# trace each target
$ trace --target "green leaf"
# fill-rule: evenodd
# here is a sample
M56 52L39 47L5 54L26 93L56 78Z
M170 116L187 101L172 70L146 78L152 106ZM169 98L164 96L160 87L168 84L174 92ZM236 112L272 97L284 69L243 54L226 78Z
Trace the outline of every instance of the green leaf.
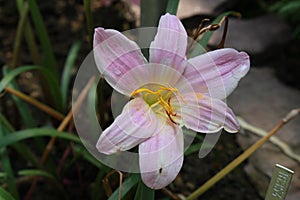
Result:
M300 22L300 12L299 14L300 6L300 1L292 1L290 2L285 4L279 9L278 14L288 20L292 22Z
M9 193L1 187L0 188L0 199L3 200L15 200L15 198Z
M0 82L0 93L3 92L4 88L17 76L22 73L27 71L39 69L39 67L37 66L23 66L25 67L20 67L16 69L12 70L8 73L3 78ZM5 65L4 68L7 68Z
M41 176L46 177L52 179L56 179L53 175L45 171L36 169L23 169L25 170L20 170L18 173L18 175L23 176Z
M19 142L26 139L37 137L41 137L45 136L56 137L72 141L79 143L81 143L80 139L76 136L70 133L62 132L57 131L57 130L46 128L34 128L32 129L28 129L20 131L17 131L8 135L3 136L0 141L0 148L10 145L15 144L13 143Z
M21 13L23 6L23 2L24 4L23 0L16 0L17 6L19 13Z
M32 70L39 70L44 75L47 80L50 90L51 96L56 97L57 97L58 102L61 96L60 90L58 84L58 83L55 78L50 72L47 68L45 68L40 66L30 65L28 66L22 66L10 71L0 82L0 94L8 84L17 76L24 72ZM7 66L3 67L6 68L6 67Z
M20 51L22 43L22 40L24 36L24 32L28 19L27 21L28 15L28 6L27 2L26 2L22 4L22 8L20 10L19 19L17 28L16 33L16 35L14 39L14 43L12 59L10 66L13 68L16 68L18 64L20 55Z
M176 15L177 13L178 8L179 0L169 0L167 6L166 12L172 14L172 15Z
M27 104L14 95L12 95L12 99L13 99L15 103L22 118L22 120L26 125L26 126L31 128L36 126L35 120L34 120L30 111ZM9 86L14 89L17 90L19 90L19 88L15 81L12 80ZM6 76L9 72L10 70L8 68L4 68L4 76Z
M28 128L31 128L36 127L36 121L35 121L29 108L27 103L26 103L18 97L14 95L12 95L12 98L14 101L21 116L22 120ZM31 156L30 160L37 164L35 161L36 161L33 155L29 149L25 150L26 149L16 146L13 147L18 149L16 150L24 156L27 152L27 156ZM40 138L36 138L35 140L35 144L37 148L39 151L43 151L45 144ZM19 88L15 80L12 80L8 86L16 90L19 90ZM5 76L7 73L8 72L5 72ZM11 131L9 132L14 132L12 131ZM23 149L22 150L22 151L19 150Z
M270 12L274 12L280 10L280 8L282 8L286 3L282 1L279 1L269 7L268 9Z
M42 67L48 69L48 74L44 74L43 73L44 77L40 77L40 80L44 94L46 97L47 102L48 102L58 110L61 111L62 109L62 99L60 91L59 75L56 60L54 54L48 34L41 14L37 5L36 0L27 0L31 16L36 29L36 33L38 37L43 50ZM50 83L48 76L52 76ZM47 82L43 81L45 76L46 80L47 78Z
M93 20L93 16L91 10L91 0L84 0L83 3L84 3L84 7L86 18L87 25L89 37L89 42L92 49L93 46L93 27L94 29Z
M6 172L6 182L8 187L8 191L15 197L13 198L19 199L19 195L18 191L14 174L14 171L11 164L9 155L8 154L6 147L4 146L5 147L0 147L0 155L1 165L2 169ZM8 134L8 130L1 124L0 125L0 136L1 140Z
M125 180L122 184L121 200L136 184L137 184L140 179L140 175L138 174L133 174ZM118 200L119 191L119 187L118 187L109 198L108 200Z
M14 130L13 126L10 124L10 123L2 113L0 113L0 122L1 126L5 125L4 126L9 132L13 132Z
M7 176L7 174L3 172L0 172L0 178L6 178Z
M38 51L39 51L36 42L35 37L33 33L32 28L30 21L27 20L25 26L25 30L24 34L28 47L30 53L34 64L37 65L41 64L40 63L40 57ZM23 10L24 1L22 0L16 0L17 4L17 6L19 14L20 15L22 14Z
M279 14L289 14L293 13L296 14L300 7L300 1L292 1L288 3L286 3L283 5L282 6L279 11Z
M193 144L189 146L189 147L184 153L185 156L187 156L196 152L199 151L200 148L202 144L200 143L196 143L198 144Z
M72 70L74 66L75 61L79 51L81 43L78 41L72 45L72 46L68 54L62 75L61 82L61 86L62 102L64 110L66 108L68 93L68 88L69 86L72 73Z
M32 16L32 19L34 23L36 28L36 32L38 36L42 46L44 54L45 54L43 61L44 65L48 68L55 78L55 80L58 80L58 71L56 62L51 43L41 14L35 0L28 0L29 8L30 12Z
M138 184L138 186L136 194L134 200L141 200L139 199L148 200L154 200L155 194L155 190L149 188L144 184L142 180L140 180Z
M32 164L37 167L41 167L40 163L35 155L28 147L21 143L16 143L12 144L12 146L25 160L30 162ZM15 131L13 127L5 117L0 113L0 125L2 122L2 124L10 133Z

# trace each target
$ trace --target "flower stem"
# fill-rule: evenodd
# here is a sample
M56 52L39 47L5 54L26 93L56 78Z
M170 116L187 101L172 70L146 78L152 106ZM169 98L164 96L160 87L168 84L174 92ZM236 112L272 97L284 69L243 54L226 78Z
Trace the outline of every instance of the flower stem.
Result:
M179 2L179 0L169 0L167 6L166 12L172 14L172 15L176 15L177 13Z
M229 173L234 169L246 159L259 148L284 125L292 119L297 115L299 114L300 110L300 109L295 109L291 111L290 111L288 115L279 122L268 134L259 140L254 144L250 147L243 153L230 163L224 168L214 176L206 182L199 188L186 198L186 200L193 200L197 198L209 189L216 183Z
M91 0L85 0L83 1L84 5L85 12L87 25L89 37L89 43L92 49L93 41L93 25L94 27L93 23L93 19L91 9Z
M13 51L13 58L12 62L10 66L12 69L16 68L18 64L20 55L20 49L23 36L25 26L27 21L27 17L29 9L27 2L26 1L23 5L23 8L21 13L20 14L20 19L18 23L18 26L15 41Z
M141 0L141 17L140 21L141 27L157 27L160 16L165 13L165 9L166 11L168 1L166 0Z
M157 27L160 17L164 14L167 7L168 0L141 0L140 7L141 7L141 11L140 24L141 27ZM155 34L151 33L150 35L147 35L145 46L150 46L151 41L155 40L154 39ZM149 57L149 50L146 48L142 48L142 52L147 60ZM142 37L144 38L139 38L139 40L143 41L144 44L146 38Z

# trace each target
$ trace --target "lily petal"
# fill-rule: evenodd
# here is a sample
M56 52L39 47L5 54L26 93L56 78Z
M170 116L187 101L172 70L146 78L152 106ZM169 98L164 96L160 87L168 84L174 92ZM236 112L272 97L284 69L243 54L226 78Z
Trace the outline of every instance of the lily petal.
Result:
M182 166L183 162L183 144L184 142L182 130L177 126L173 126L171 123L162 127L162 129L159 134L156 134L141 144L139 146L139 159L142 181L149 187L153 189L160 189L166 186L174 180L179 172Z
M184 97L185 102L180 103L181 111L182 123L188 128L198 132L207 133L214 133L224 128L228 132L234 133L238 131L239 127L236 117L230 108L221 100L207 97L199 95L191 94L185 94ZM172 104L176 104L176 102L171 102Z
M99 28L96 27L94 37L94 57L98 68L101 73L104 74L105 79L109 82L112 87L114 87L120 78L130 70L136 67L147 63L147 61L144 57L139 46L133 41L129 40L126 36L115 30ZM132 85L128 85L123 88L117 88L120 93L128 95L124 91L125 87L129 87Z
M187 34L185 29L179 19L176 16L168 14L166 14L160 18L158 29L154 40L150 46L150 55L149 59L150 63L157 63L173 67L175 69L181 72L183 71L186 64L185 61L185 56L187 45Z
M227 48L225 49L215 50L190 59L188 60L189 64L186 68L184 73L184 77L188 79L191 84L196 91L211 97L221 99L225 99L235 89L237 85L239 80L246 75L249 70L250 66L249 56L244 52L239 52L233 49Z
M137 89L146 85L153 84L159 84L159 85L167 87L169 85L175 85L178 79L182 78L182 74L170 67L164 65L151 63L149 63L135 68L124 75L114 87L115 88L117 88L127 86L131 86L132 84L132 87L124 88L125 93L131 93ZM134 87L134 89L131 88Z
M125 151L134 147L140 143L144 141L150 137L154 134L157 126L158 121L155 114L146 103L142 98L136 98L127 103L122 112L115 120L111 126L104 130L105 131L101 134L96 146L99 152L106 154L112 154L118 151Z

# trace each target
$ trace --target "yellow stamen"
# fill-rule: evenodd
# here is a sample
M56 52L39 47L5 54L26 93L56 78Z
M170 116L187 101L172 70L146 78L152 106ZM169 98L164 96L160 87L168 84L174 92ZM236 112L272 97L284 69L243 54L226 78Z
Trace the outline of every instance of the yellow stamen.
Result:
M137 94L142 92L146 92L152 94L159 94L159 91L157 91L155 92L146 88L142 88L138 89L131 93L131 97L132 97Z
M149 95L157 95L156 100L153 104L150 105L150 107L154 107L158 104L160 104L163 109L172 123L179 125L176 123L172 117L177 116L177 115L174 111L170 103L171 97L172 94L174 93L179 96L184 103L186 103L186 102L183 97L179 92L177 88L174 88L169 85L166 87L160 86L158 90L156 91L151 90L147 88L140 88L131 93L131 98L139 93L144 93L144 98L148 96ZM161 94L164 92L165 92L168 91L168 93ZM168 99L167 101L164 99Z
M183 97L180 93L177 88L175 88L171 87L168 83L168 86L170 90L171 91L176 93L181 99L185 104L186 102Z

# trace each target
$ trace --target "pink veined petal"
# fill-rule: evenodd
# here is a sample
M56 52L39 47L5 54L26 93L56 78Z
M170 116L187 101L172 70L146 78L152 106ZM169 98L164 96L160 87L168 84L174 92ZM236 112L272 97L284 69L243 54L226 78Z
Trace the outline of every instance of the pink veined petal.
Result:
M214 133L224 128L228 132L234 133L238 131L239 127L236 117L230 108L221 100L207 97L203 96L198 96L198 97L193 94L185 94L184 97L185 102L180 102L180 106L181 110L180 114L182 118L182 123L188 128L198 132L207 133ZM178 101L173 103L171 100L171 104L178 104Z
M110 84L113 88L120 78L130 70L136 67L147 63L147 61L144 57L139 46L135 42L130 40L125 36L119 32L115 30L99 28L96 28L94 35L94 57L98 68L102 74L104 74L105 78ZM130 95L126 91L130 88L134 89L135 85L127 85L120 88L116 88L121 94Z
M132 4L136 4L134 5L140 6L140 0L130 0L128 1Z
M105 6L110 6L112 4L113 0L101 0L101 4L103 4Z
M158 121L155 114L146 103L142 98L136 98L127 103L122 112L115 120L111 126L104 130L99 139L96 146L99 152L106 154L112 154L118 151L124 151L130 149L144 141L150 137L154 134L158 123Z
M183 76L188 79L190 83L193 87L195 91L205 94L214 98L225 99L236 87L240 79L246 75L249 70L250 66L249 56L244 52L239 52L233 49L227 48L225 49L215 50L190 59L188 60L189 64L186 68L184 72Z
M183 144L184 142L182 130L177 126L172 125L167 123L159 132L144 142L139 145L139 159L142 181L149 187L153 189L160 189L168 185L175 179L181 168L183 163Z
M168 87L168 85L175 85L177 81L177 80L181 78L182 74L172 68L168 66L157 64L151 63L147 63L149 64L142 65L138 67L136 67L132 70L128 71L119 81L117 85L116 84L114 88L123 87L130 84L135 85L136 89L137 89L146 85L151 84L157 84L163 86ZM129 90L132 88L127 88L128 93L135 91L133 90Z
M187 46L187 33L179 19L176 16L168 14L163 15L160 19L158 28L157 33L153 41L150 46L150 50L149 63L158 63L166 65L172 67L180 72L184 70L186 64L185 59L186 50Z

